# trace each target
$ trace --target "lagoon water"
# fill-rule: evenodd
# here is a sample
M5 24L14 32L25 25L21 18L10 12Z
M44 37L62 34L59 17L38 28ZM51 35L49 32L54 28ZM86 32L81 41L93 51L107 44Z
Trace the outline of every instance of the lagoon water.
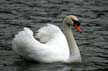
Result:
M0 71L108 71L108 0L0 0ZM82 58L82 63L78 64L68 64L70 65L60 63L56 63L48 64L38 63L26 61L21 58L17 55L15 53L12 49L11 44L12 38L13 40L13 35L14 35L19 32L18 31L22 30L24 26L31 28L34 32L42 26L48 23L50 23L54 24L58 26L62 29L62 26L61 26L63 18L64 17L72 14L78 16L80 20L83 31L84 32L80 33L76 32L73 28L74 35L80 50Z

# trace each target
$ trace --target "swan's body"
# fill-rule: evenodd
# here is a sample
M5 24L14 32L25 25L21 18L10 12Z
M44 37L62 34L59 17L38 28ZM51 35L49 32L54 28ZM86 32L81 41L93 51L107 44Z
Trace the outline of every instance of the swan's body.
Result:
M47 24L49 25L45 26L38 30L37 36L36 37L40 39L40 42L33 37L33 32L28 28L24 28L24 30L18 33L13 40L12 43L13 50L20 55L26 58L28 58L36 61L48 63L55 62L63 62L67 63L76 62L81 62L81 58L79 50L75 41L70 27L66 24L64 24L64 33L59 29L60 28L56 26L51 24ZM64 23L72 23L70 24L74 23L70 21L70 18L72 18L72 16L67 16L65 20L64 18ZM41 43L42 42L44 43Z

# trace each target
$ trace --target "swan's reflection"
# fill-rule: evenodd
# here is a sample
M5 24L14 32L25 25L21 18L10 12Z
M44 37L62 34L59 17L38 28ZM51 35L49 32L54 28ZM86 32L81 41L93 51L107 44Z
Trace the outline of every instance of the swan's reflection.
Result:
M72 68L72 65L69 65L61 63L53 63L47 64L49 63L45 64L47 63L40 63L28 61L22 60L20 61L16 61L14 64L17 66L16 71L77 71L76 68Z

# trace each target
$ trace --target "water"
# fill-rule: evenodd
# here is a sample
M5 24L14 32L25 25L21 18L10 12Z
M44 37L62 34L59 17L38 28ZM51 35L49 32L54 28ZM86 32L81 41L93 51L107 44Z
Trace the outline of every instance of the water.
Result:
M0 71L104 71L108 71L108 28L107 30L108 26L108 0L0 0ZM11 46L11 42L13 38L13 36L25 26L29 27L34 31L35 31L40 27L48 23L52 23L59 26L61 28L62 28L61 24L62 22L62 18L67 15L71 15L69 14L73 14L79 17L80 20L82 25L83 31L82 33L77 33L79 32L74 31L75 37L78 44L79 48L80 49L83 62L80 64L68 64L70 65L60 63L46 64L30 62L26 61L22 59L13 52Z

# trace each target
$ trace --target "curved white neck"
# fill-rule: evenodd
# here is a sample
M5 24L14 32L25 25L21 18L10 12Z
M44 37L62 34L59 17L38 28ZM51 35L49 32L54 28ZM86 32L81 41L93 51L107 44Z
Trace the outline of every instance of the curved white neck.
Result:
M69 62L81 62L81 59L79 50L75 40L71 29L68 25L64 24L64 26L63 31L65 35L69 46L70 52L70 57L68 61Z

